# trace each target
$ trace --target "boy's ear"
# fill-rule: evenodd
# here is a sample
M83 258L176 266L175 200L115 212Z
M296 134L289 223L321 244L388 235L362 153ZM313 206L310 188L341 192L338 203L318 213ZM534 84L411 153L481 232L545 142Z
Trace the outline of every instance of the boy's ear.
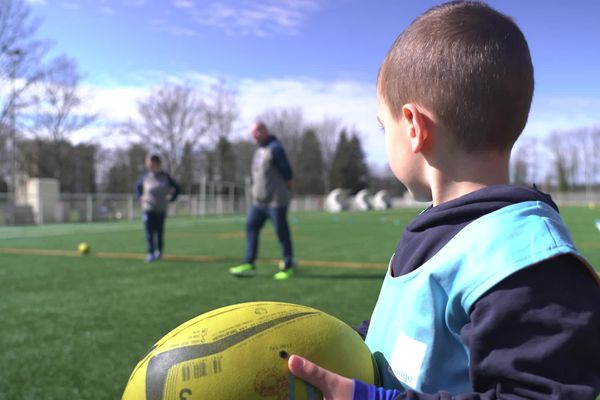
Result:
M411 151L414 153L420 153L429 138L429 133L427 122L427 116L417 108L415 104L407 103L402 108L402 113L407 122L407 132L411 145Z

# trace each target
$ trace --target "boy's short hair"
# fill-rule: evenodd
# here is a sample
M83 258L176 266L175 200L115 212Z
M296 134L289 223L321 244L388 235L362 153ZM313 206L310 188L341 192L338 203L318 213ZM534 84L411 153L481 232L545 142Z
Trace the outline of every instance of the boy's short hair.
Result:
M148 160L152 163L156 164L161 165L162 162L160 156L156 154L151 154L150 156L149 154Z
M433 7L415 20L395 41L382 64L377 79L378 92L394 117L399 119L402 106L408 103L418 104L432 111L438 122L454 136L454 142L469 153L484 150L510 150L525 126L530 108L534 86L533 69L529 49L525 38L518 26L509 18L481 2L455 1Z

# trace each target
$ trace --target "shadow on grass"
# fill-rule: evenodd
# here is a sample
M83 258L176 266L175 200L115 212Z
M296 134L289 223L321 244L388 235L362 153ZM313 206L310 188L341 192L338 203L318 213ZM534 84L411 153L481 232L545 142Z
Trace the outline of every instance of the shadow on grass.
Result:
M370 279L379 280L383 281L384 273L380 275L376 274L314 274L306 271L302 271L297 273L291 278L292 280L297 279L317 280L321 279L342 280L361 280Z

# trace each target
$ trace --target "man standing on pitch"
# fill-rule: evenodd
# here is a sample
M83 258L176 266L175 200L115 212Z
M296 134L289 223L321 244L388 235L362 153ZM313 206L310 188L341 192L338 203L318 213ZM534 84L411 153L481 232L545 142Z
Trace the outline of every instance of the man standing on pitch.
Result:
M274 275L274 279L279 280L287 279L293 275L295 264L293 258L291 238L287 220L287 213L291 195L290 191L292 184L293 173L284 149L275 136L271 135L263 122L256 122L252 129L252 136L258 147L254 155L252 166L252 205L248 214L246 226L246 256L243 264L230 268L229 272L235 276L244 277L256 275L255 261L257 256L259 237L259 233L268 217L273 224L282 249L283 261L280 265L280 271Z
M179 184L166 172L162 170L160 157L155 154L150 156L146 160L147 172L137 180L135 191L137 197L141 202L144 225L147 242L147 255L146 262L149 263L161 259L164 245L163 236L168 202L174 202L181 192Z

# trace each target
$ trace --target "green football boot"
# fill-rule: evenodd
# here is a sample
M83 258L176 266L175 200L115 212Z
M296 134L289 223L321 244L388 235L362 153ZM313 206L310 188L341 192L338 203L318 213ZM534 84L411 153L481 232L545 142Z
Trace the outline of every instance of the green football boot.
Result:
M291 265L286 267L284 262L280 261L278 265L278 267L280 271L276 273L273 277L273 279L278 280L284 280L288 279L293 276L297 267L297 265L294 261Z
M229 271L230 274L237 277L252 277L256 275L256 269L254 265L249 263L246 263L233 267L230 268Z
M278 280L284 280L288 279L292 277L294 273L294 268L291 268L291 267L284 270L280 271L275 274L274 273L273 279Z

